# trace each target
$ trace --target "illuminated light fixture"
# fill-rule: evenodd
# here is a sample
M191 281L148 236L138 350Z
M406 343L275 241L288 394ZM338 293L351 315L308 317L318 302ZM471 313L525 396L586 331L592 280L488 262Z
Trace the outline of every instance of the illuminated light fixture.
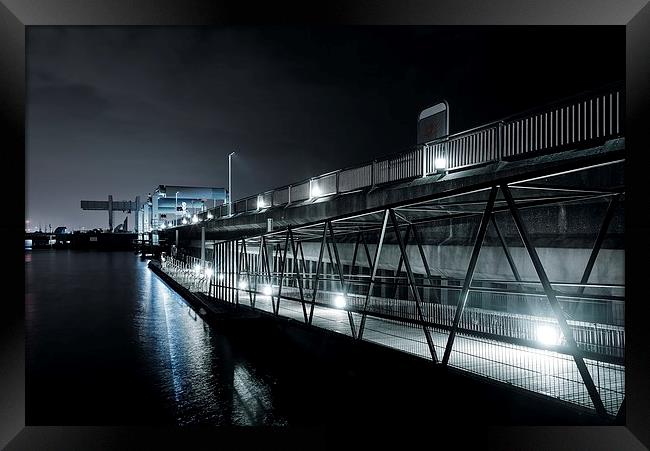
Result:
M539 342L543 344L549 346L553 346L561 344L561 337L560 333L556 327L546 324L542 324L537 327L536 332L536 337Z
M263 200L259 199L258 198L257 207L259 209L267 208L266 207L266 205L265 205Z
M219 273L218 278L221 281L223 281L225 277L226 276L222 273Z
M434 162L434 168L437 172L439 170L443 171L447 169L447 163L445 158L436 158Z
M194 214L192 217L192 223L198 223L199 219L197 215L198 214Z
M160 227L161 229L165 229L166 227L166 226L165 222L163 222Z
M240 290L245 290L247 289L247 285L246 281L242 280L241 280L238 285Z
M271 286L267 286L269 285L265 286L264 286L262 291L264 295L269 296L273 295L272 294L272 290Z
M205 276L209 278L212 278L213 274L213 270L211 268L207 268L205 271Z
M201 272L201 267L198 263L196 266L195 264L194 271L197 275L198 274Z
M346 306L346 302L345 297L341 294L337 294L334 299L334 304L336 308L343 308Z
M317 197L321 195L321 191L319 187L317 185L313 184L312 184L310 192L312 198Z
M184 217L182 220L182 224L185 225L188 223L187 219Z
M209 212L207 214L207 218L208 220L213 219L213 215Z

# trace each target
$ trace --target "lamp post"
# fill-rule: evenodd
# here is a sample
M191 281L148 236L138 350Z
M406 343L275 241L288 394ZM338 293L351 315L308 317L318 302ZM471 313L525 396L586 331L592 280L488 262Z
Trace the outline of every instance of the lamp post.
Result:
M231 175L231 170L232 166L231 163L232 157L235 153L233 150L228 156L228 195L229 215L232 215L232 201L231 203L232 196Z
M178 192L179 194L178 190L175 195L175 204L174 221L174 226L176 226L178 225L177 210Z

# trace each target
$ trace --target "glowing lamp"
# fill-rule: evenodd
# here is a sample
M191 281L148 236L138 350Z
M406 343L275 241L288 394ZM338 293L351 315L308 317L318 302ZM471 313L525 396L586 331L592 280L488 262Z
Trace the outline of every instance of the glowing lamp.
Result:
M341 294L337 294L334 299L334 304L336 308L343 308L346 306L346 302L345 297Z

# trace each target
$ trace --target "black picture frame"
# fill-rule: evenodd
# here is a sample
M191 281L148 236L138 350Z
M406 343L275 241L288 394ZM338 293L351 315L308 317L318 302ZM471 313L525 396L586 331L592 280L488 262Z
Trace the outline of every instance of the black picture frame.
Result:
M650 7L645 0L621 3L602 0L548 0L541 2L506 0L452 0L425 2L416 0L375 2L361 1L333 1L316 5L305 2L298 7L269 2L258 8L244 2L152 0L133 2L98 0L0 0L0 106L5 174L18 179L8 181L19 199L25 184L19 180L25 169L25 27L35 25L213 25L229 23L319 23L368 24L565 25L618 25L626 27L626 95L627 103L626 132L626 197L632 208L626 209L626 283L629 301L626 307L626 426L556 427L491 427L481 431L441 431L431 424L431 431L413 431L407 435L414 443L424 439L435 444L445 434L451 443L501 449L643 449L650 446L650 419L648 371L649 354L641 284L648 254L648 210L643 171L648 152L648 117L650 73ZM22 218L14 210L1 223L2 235L5 239L5 286L9 289L0 316L0 445L12 449L90 449L139 448L145 444L148 450L158 446L213 448L221 446L221 440L235 438L243 444L269 436L284 441L289 435L272 430L215 430L97 427L34 427L25 425L24 291L18 282L23 274L24 251L18 235L23 229ZM314 436L314 431L296 431L305 447L313 444L339 446L347 444L338 430ZM394 431L357 431L351 438L369 445L378 437ZM400 441L408 440L400 433Z

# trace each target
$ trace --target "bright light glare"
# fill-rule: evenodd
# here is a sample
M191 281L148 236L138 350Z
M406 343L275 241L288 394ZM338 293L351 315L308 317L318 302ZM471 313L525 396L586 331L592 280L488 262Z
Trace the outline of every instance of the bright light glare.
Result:
M194 214L192 218L192 223L198 223L199 219L197 215L198 214Z
M201 272L201 266L197 264L196 266L195 264L194 270L196 274L197 272L197 274Z
M162 228L160 229L164 229L166 228L166 224L163 222L160 227Z
M545 345L560 345L560 334L558 330L554 327L550 325L543 324L538 326L536 332L537 340L541 343Z
M263 290L263 294L267 296L271 296L272 294L272 289L271 287L267 285L268 286L264 286L262 292Z
M223 273L219 273L218 278L220 281L224 280L225 277Z
M311 190L311 197L317 197L321 195L321 191L319 187L316 185L312 185Z
M436 160L435 158L434 166L436 170L442 169L446 169L447 165L446 163L446 159L442 158L437 158Z
M213 219L213 215L212 214L208 212L207 217L207 219Z
M205 271L205 276L209 278L211 278L213 274L213 270L211 268L207 268Z
M185 218L182 219L182 224L185 225L188 223L187 219Z
M247 288L247 282L245 280L241 280L239 283L239 289L244 290L248 289Z
M346 306L346 302L345 298L342 294L338 294L334 299L334 303L335 307L339 308L343 308Z

